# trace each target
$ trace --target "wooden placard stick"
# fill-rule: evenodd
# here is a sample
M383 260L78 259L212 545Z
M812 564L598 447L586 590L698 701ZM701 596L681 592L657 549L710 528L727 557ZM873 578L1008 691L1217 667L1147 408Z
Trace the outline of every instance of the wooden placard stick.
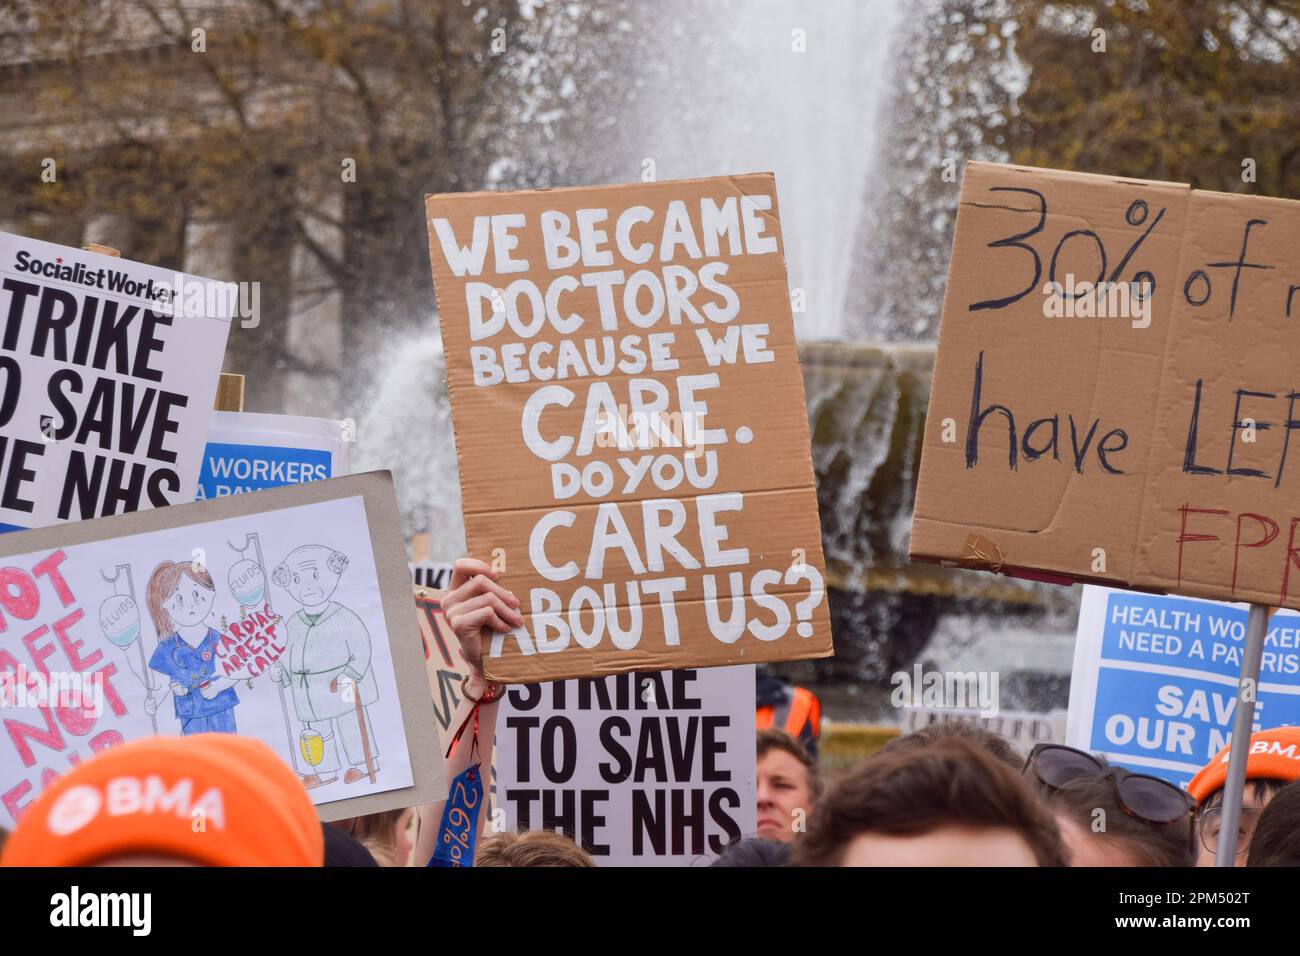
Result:
M244 407L244 395L245 375L233 373L221 373L214 402L214 411L225 411L242 412Z

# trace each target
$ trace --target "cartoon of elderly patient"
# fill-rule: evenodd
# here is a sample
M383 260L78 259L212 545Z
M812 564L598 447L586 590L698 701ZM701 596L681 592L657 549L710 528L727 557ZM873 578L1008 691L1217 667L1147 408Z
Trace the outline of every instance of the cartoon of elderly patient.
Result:
M370 769L378 770L378 754L367 705L375 703L379 694L371 663L371 641L365 626L356 613L331 599L348 564L347 555L326 546L306 545L293 550L272 572L272 581L302 605L287 621L288 649L270 671L272 678L290 689L297 715L307 728L320 734L324 744L322 760L312 768L317 772L302 776L307 789L334 782L338 770L337 739L341 739L348 767L342 779L347 785L367 777L367 755Z

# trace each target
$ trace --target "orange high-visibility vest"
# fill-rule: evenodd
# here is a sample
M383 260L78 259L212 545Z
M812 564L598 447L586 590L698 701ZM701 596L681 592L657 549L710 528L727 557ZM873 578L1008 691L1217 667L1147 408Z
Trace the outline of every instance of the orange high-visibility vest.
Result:
M775 725L797 739L803 736L818 738L820 734L820 701L812 692L802 687L794 687L791 699L778 708L767 706L756 708L756 725L759 730L770 728Z

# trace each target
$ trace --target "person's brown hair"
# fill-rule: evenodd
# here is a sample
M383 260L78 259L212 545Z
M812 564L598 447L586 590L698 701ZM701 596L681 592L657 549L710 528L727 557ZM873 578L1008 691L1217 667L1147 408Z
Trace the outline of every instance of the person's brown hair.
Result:
M820 797L824 788L816 761L799 741L785 731L775 728L768 728L756 732L756 760L760 762L766 754L775 750L786 752L795 758L805 769L809 791L815 800Z
M1253 777L1245 780L1244 800L1248 803L1253 800L1260 800L1273 797L1291 785L1292 781L1279 778ZM1200 804L1200 811L1203 812L1221 807L1223 802L1224 792L1222 787L1205 798Z
M1088 838L1119 845L1130 857L1136 867L1186 867L1195 865L1196 850L1194 841L1195 817L1190 814L1183 820L1161 825L1147 822L1129 814L1118 802L1113 779L1089 778L1077 780L1045 793L1049 805L1053 810L1071 820ZM1104 830L1094 830L1097 809L1103 811Z
M917 836L945 826L1012 830L1026 842L1040 866L1065 866L1066 860L1058 825L1045 804L1022 777L975 742L955 738L923 747L913 747L874 755L830 790L810 814L807 832L794 843L793 863L802 866L838 866L848 843L859 834L874 833L895 836Z
M1024 766L1025 758L1018 753L1003 736L969 721L960 719L932 723L909 734L892 739L881 748L881 753L892 753L914 750L947 740L966 740L976 744L1017 772Z
M155 568L149 580L147 592L147 605L159 639L167 638L176 633L176 625L162 605L176 589L183 574L209 590L215 591L215 585L208 571L202 566L196 567L194 562L180 562L164 561Z
M379 865L388 867L399 865L396 859L397 827L406 809L397 809L336 821L333 825L347 832L368 850Z
M1276 793L1260 814L1250 840L1246 866L1251 867L1283 867L1300 866L1300 783L1293 783Z
M474 867L592 867L596 865L587 853L566 836L548 831L529 831L521 833L507 832L486 837L479 845L474 860Z

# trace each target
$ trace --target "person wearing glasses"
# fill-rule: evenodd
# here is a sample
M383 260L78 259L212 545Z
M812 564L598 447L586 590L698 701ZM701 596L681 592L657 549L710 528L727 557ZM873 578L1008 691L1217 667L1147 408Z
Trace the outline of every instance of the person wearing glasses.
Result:
M1164 780L1109 765L1104 757L1060 744L1035 745L1023 769L1026 775L1037 781L1057 819L1073 867L1129 866L1172 867L1193 865L1197 856L1196 802L1180 788Z
M1256 826L1264 809L1283 788L1300 777L1300 727L1280 727L1252 734L1246 764L1246 778L1236 852L1236 866L1244 866ZM1188 786L1188 792L1199 804L1200 845L1197 866L1214 866L1217 853L1223 800L1223 786L1226 779L1230 748L1224 747L1215 758L1195 775Z

